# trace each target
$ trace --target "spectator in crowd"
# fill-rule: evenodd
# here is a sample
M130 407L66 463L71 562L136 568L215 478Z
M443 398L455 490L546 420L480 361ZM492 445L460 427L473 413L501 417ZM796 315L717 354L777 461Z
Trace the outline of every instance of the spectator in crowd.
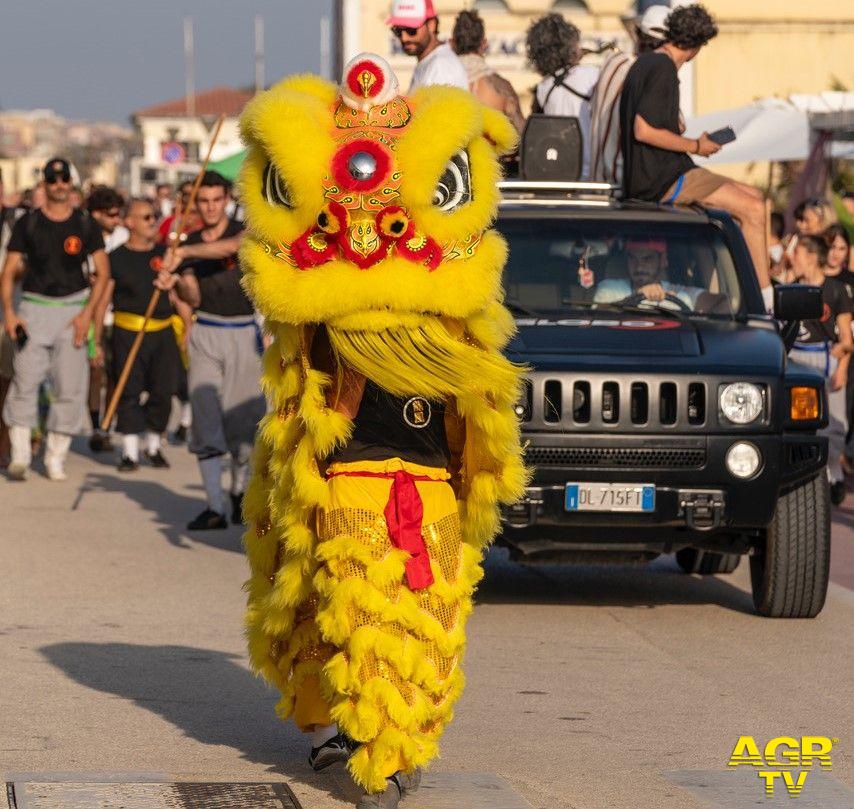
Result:
M439 23L432 0L394 0L391 14L386 23L400 42L402 50L409 56L416 56L417 63L409 88L410 92L420 87L432 85L451 85L465 90L469 90L469 81L462 63L447 42L441 42L438 37Z
M108 254L127 240L129 235L128 229L122 224L123 210L125 203L124 197L114 188L103 185L96 185L91 190L86 203L89 213L101 228L105 249Z
M590 145L590 99L599 74L598 68L579 64L582 56L579 29L565 20L559 13L549 13L533 22L526 32L526 52L529 63L543 78L535 89L532 111L548 115L576 117L579 121L583 143L582 179L587 178L589 173Z
M854 222L854 191L845 191L842 195L841 199L842 205L852 222Z
M173 192L171 184L167 183L160 183L156 186L155 197L155 210L159 220L164 219L172 214L174 209Z
M144 455L150 465L161 469L169 466L161 451L161 440L169 418L175 383L174 375L178 356L172 324L173 310L168 295L161 295L146 327L139 350L118 403L117 411L117 430L122 436L121 457L118 466L119 472L132 472L138 469L140 457L140 436L144 435ZM114 325L112 337L112 362L114 379L120 375L138 332L142 329L145 313L154 289L153 283L163 265L163 258L167 248L157 244L157 219L154 203L146 199L134 199L129 205L125 222L129 231L129 239L111 254L111 294L114 310ZM140 403L143 391L148 394L145 404Z
M671 9L664 5L652 5L633 24L635 56L618 51L611 56L602 67L591 98L590 159L590 180L597 182L605 182L622 186L623 160L621 147L620 98L628 72L638 55L656 50L662 45L666 37L665 21Z
M522 113L518 96L510 82L500 76L489 66L484 57L487 47L484 22L476 10L467 10L459 13L455 21L451 41L451 46L460 59L467 73L470 91L481 103L505 113L520 134L523 130L526 120Z
M803 201L796 206L793 213L798 234L818 236L822 234L828 226L836 221L834 210L828 201L822 198L814 197Z
M854 273L850 266L850 257L851 241L848 232L844 226L836 223L829 226L823 233L823 237L828 250L825 271L826 275L836 277L851 287L848 292L854 300Z
M792 283L791 262L787 260L785 229L785 215L778 211L771 211L769 221L769 257L770 275L772 283L783 284Z
M53 158L44 167L43 174L47 199L44 208L21 217L13 228L0 283L6 333L16 342L13 379L2 415L10 428L11 453L10 478L21 481L27 476L31 460L31 432L38 424L38 390L44 378L50 375L55 393L48 416L45 465L50 480L65 480L64 466L72 435L80 431L88 384L87 338L92 324L96 343L100 341L101 323L92 321L96 306L109 281L109 265L99 227L88 217L73 208L70 199L73 178L69 162L61 158ZM16 283L23 274L26 260L22 302L16 310L13 295ZM87 268L89 255L94 261L94 279L90 289Z
M192 181L185 181L180 185L177 201L177 206L170 215L161 222L158 229L158 242L170 246L171 241L176 237L175 230L178 214L183 211L190 199L193 183ZM186 240L190 234L200 229L202 225L196 206L184 214L184 220L181 238L182 242Z
M848 366L854 346L851 329L852 319L852 302L841 280L825 275L827 248L821 236L805 235L800 238L794 254L794 274L800 282L821 287L825 315L819 320L803 321L799 335L789 356L797 362L819 370L824 374L827 394L829 425L821 432L829 438L828 474L831 485L831 499L836 506L844 500L845 490L842 460L847 428L846 394Z
M624 189L626 197L669 204L698 203L727 210L739 221L757 274L767 309L772 307L768 253L766 241L766 208L763 194L759 190L696 166L688 155L711 156L721 148L704 133L697 139L682 137L679 110L679 92L678 69L695 57L703 46L717 34L717 28L707 10L700 4L676 8L667 18L667 41L657 50L640 56L628 72L620 103L620 114L624 163Z
M90 368L88 406L93 431L88 443L93 453L112 450L108 433L102 432L100 423L102 402L109 400L112 388L106 369L108 365L105 355L112 345L109 332L111 328L111 316L108 311L112 295L109 288L96 305L95 318L104 324L104 338L94 351L94 356L90 357ZM127 241L129 233L127 228L121 224L125 205L124 197L114 188L103 185L96 185L91 189L86 205L91 217L100 227L106 251L108 255Z

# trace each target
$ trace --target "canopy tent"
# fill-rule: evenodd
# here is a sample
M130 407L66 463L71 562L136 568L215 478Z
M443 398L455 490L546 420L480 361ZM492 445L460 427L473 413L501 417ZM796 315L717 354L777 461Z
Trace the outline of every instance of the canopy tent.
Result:
M698 137L703 131L711 132L730 125L737 135L736 141L723 147L717 154L708 159L694 158L699 165L707 165L769 161L805 160L810 156L817 132L830 132L831 152L832 157L854 158L854 92L826 92L813 95L791 95L788 99L772 98L763 99L744 107L719 111L688 119L685 133L686 137Z
M218 161L209 162L208 169L217 172L227 179L233 181L237 179L241 167L247 151L243 150L226 157Z

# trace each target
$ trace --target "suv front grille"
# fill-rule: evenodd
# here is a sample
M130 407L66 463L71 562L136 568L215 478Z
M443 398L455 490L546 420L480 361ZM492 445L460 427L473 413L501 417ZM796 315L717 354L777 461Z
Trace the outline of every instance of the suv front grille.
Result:
M590 468L694 469L703 467L706 462L706 450L702 448L640 448L588 447L556 447L530 446L526 451L526 462L533 466L552 466Z
M708 392L706 383L681 379L614 380L603 374L590 374L581 379L561 374L559 379L546 372L534 372L526 381L517 411L523 424L540 425L548 429L594 429L638 431L638 428L696 428L705 425L708 414Z

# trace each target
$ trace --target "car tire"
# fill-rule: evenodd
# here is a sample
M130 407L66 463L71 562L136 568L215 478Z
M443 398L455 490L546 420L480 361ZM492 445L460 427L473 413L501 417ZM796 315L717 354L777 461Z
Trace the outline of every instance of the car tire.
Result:
M679 566L685 573L690 574L708 575L729 574L735 571L739 564L741 558L740 554L719 553L690 548L684 548L676 552L676 559Z
M750 560L753 600L758 613L767 617L782 618L813 618L819 614L825 602L829 578L830 546L830 519L829 488L826 476L823 474L781 495L778 500L774 516L766 531L765 543Z

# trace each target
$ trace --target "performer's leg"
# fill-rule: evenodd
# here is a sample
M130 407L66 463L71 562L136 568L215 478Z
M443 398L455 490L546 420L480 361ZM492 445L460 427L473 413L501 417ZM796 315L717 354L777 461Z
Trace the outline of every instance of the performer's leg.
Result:
M224 367L222 390L223 422L227 444L231 457L231 481L232 521L237 524L242 522L242 498L248 485L252 447L257 426L265 411L265 402L260 389L261 359L257 352L256 330L249 328L232 330L228 337L228 349L223 357Z
M207 497L207 509L189 524L192 531L226 527L225 510L221 485L222 459L228 449L225 437L221 401L221 392L223 376L222 344L223 340L222 333L229 330L213 327L197 326L191 331L190 344L189 390L193 416L190 449L198 457L201 474Z
M348 765L356 780L371 792L382 792L389 784L388 779L400 771L410 774L437 755L437 744L464 684L460 662L465 643L464 625L471 608L472 589L481 576L479 552L462 543L455 496L447 482L417 482L423 512L422 535L429 552L434 582L424 589L411 590L403 573L409 554L391 545L384 513L392 485L388 479L342 476L329 479L330 505L320 517L318 555L323 564L315 579L321 597L317 619L324 640L340 649L322 669L333 696L331 714L343 731L363 744L351 757ZM395 461L341 465L350 469L421 469Z
M50 373L53 382L54 398L51 404L47 424L47 431L70 436L79 433L84 425L84 417L89 381L89 365L85 343L79 347L74 346L74 331L68 322L77 312L76 308L57 307L53 313L56 323L56 330L52 347L52 357Z
M175 362L174 339L172 330L168 329L148 335L150 342L150 348L145 358L145 388L148 392L148 398L144 407L146 432L145 437L147 457L154 466L162 468L168 467L168 463L163 456L161 449L161 438L166 429L171 411L172 396L175 386Z
M139 460L139 435L145 428L145 416L143 407L140 402L140 397L145 388L145 371L143 365L143 360L147 353L148 348L146 344L150 335L146 335L143 339L140 351L131 369L117 406L117 431L122 434L122 456L119 463L119 471L133 471ZM113 376L118 380L136 336L135 332L115 327L112 336L112 346Z

